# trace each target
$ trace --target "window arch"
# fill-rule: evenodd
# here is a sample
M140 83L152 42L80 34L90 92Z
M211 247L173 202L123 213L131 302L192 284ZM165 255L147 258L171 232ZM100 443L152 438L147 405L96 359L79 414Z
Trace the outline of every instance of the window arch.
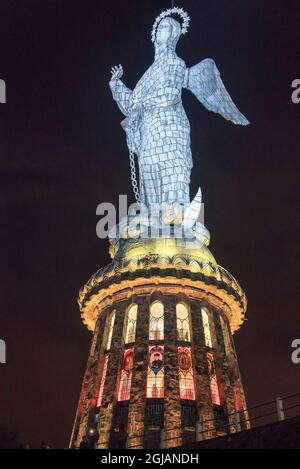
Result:
M225 348L225 352L228 357L233 351L233 349L230 336L229 327L227 323L223 318L224 317L220 316L221 327L222 329L224 341Z
M193 371L191 351L191 347L178 347L178 354L179 376L180 398L182 399L195 400L194 372Z
M115 311L112 311L108 316L106 323L106 333L107 341L105 349L108 350L110 350L113 333L115 318Z
M220 394L219 385L215 367L214 356L212 353L207 353L208 367L208 371L210 382L210 386L212 403L216 405L221 405L221 401Z
M118 401L125 401L130 399L130 395L132 376L133 367L134 349L128 349L124 351L123 360L122 360L120 380L118 396Z
M149 346L148 355L147 381L147 398L164 398L164 347L155 345L156 346Z
M106 377L109 355L106 355L102 357L101 369L102 367L101 373L101 377L100 384L97 401L97 407L100 407L102 403L103 394Z
M127 312L127 320L126 327L125 340L125 344L132 343L135 341L136 331L137 314L137 310L138 308L136 304L132 304L129 308Z
M191 338L190 329L190 324L189 313L187 307L182 303L178 303L176 306L176 312L177 330L177 334L178 340L182 341L186 341L190 342Z
M202 318L203 327L205 343L206 346L212 348L212 342L210 326L209 317L207 310L205 308L201 308L201 312Z
M158 301L155 301L150 307L149 333L149 340L163 340L164 338L164 307L162 303Z

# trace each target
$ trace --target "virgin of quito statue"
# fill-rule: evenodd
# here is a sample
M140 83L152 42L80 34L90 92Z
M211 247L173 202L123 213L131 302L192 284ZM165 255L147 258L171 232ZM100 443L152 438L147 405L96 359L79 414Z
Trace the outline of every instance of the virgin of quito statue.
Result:
M127 142L133 168L134 154L137 154L140 180L138 189L134 171L132 175L133 185L137 201L147 206L149 214L160 209L163 223L181 223L203 234L203 228L196 223L201 203L201 192L200 188L191 206L189 189L191 169L193 165L190 144L190 125L182 104L181 94L183 88L190 90L207 109L221 115L226 119L240 125L248 125L249 121L238 110L225 88L213 59L206 59L191 68L187 68L184 61L176 55L176 45L181 35L186 34L189 24L189 16L180 8L173 8L161 13L153 25L152 38L155 49L154 62L142 76L132 92L122 81L123 69L121 65L113 67L110 85L113 96L125 118L122 123L127 135ZM174 13L182 18L182 25L169 15Z
M138 82L133 91L127 88L121 80L123 73L121 65L113 67L110 85L113 96L125 118L122 125L126 133L130 159L132 183L137 202L137 211L130 212L109 234L111 263L97 271L82 288L79 295L79 302L83 323L94 333L71 440L71 446L90 445L100 448L117 447L142 448L173 447L234 432L248 427L246 403L232 335L244 322L247 301L244 292L234 277L218 264L208 248L210 235L199 219L201 204L201 190L190 200L189 189L192 164L189 122L182 104L181 94L183 88L189 89L206 108L237 124L248 125L248 121L237 109L224 86L214 61L207 58L189 69L176 53L176 45L181 35L187 33L190 17L180 8L172 8L160 14L153 25L152 38L155 49L154 62ZM139 184L136 177L135 156L138 162Z

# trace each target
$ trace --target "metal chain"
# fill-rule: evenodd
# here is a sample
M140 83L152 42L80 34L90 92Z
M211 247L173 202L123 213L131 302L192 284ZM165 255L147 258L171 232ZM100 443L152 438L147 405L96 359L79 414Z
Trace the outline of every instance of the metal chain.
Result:
M131 149L129 153L130 163L131 179L132 187L135 197L136 200L139 204L140 202L140 197L137 180L136 174L135 161L134 154L132 150Z
M138 186L136 172L135 161L135 157L134 153L130 148L129 153L130 165L131 179L132 187L136 201L139 203L141 202L140 197L139 189ZM130 130L130 139L132 143L133 141L133 133L132 125L131 123Z

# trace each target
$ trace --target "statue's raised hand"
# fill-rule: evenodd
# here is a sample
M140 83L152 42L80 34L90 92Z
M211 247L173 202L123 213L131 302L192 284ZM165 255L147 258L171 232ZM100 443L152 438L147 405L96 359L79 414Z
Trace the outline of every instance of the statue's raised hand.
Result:
M114 81L121 78L123 75L123 69L122 65L119 64L118 66L113 66L111 70L111 80Z

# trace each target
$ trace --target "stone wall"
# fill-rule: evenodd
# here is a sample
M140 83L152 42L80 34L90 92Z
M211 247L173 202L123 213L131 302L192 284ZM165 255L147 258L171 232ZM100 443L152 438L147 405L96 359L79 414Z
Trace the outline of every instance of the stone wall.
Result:
M123 288L98 305L98 319L94 334L75 422L71 445L78 446L83 436L87 434L95 414L102 372L100 364L103 356L109 353L108 370L105 381L102 403L99 411L98 436L98 447L105 448L125 443L118 437L120 430L120 423L117 416L121 405L123 414L129 413L125 421L125 432L129 438L131 446L137 448L153 444L157 447L159 443L160 431L163 425L166 435L165 447L180 446L186 436L195 437L195 420L200 421L204 439L209 439L225 432L235 432L236 428L233 414L237 408L236 396L232 388L238 383L243 410L246 405L235 352L230 330L228 324L229 306L216 296L202 289L187 289L176 284L162 285L141 285L140 281L137 287ZM176 305L180 302L184 303L189 311L191 326L191 341L184 345L191 347L196 398L195 402L196 418L183 428L182 415L182 405L190 406L193 411L193 404L181 401L179 385L178 346L183 344L177 340ZM148 355L149 345L160 344L164 346L164 397L163 401L146 398ZM228 424L221 432L216 430L214 425L215 411L211 400L210 379L207 362L207 352L213 353L221 397L221 410L225 412ZM118 392L122 359L125 348L134 348L134 355L130 398L129 402L118 403ZM164 304L164 339L160 341L149 341L149 305L158 300ZM126 311L134 302L138 307L135 344L124 345L124 340L126 325ZM205 345L201 311L203 305L209 312L212 348ZM108 315L115 310L115 320L110 350L105 350L105 325ZM157 421L145 418L146 408L150 401L156 402L158 409L164 409L163 421L157 415ZM146 438L152 433L153 437Z

